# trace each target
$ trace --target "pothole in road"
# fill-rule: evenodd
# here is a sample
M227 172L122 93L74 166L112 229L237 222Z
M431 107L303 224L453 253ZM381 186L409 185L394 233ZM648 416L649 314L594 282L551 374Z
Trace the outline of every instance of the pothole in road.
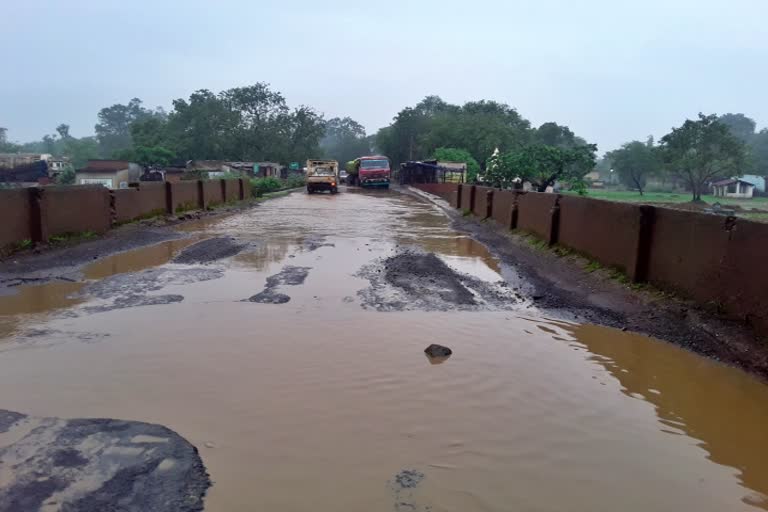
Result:
M222 259L234 256L247 248L249 244L230 237L217 237L204 240L196 243L186 248L177 256L173 260L174 263L187 264L207 264Z
M184 285L221 278L224 274L224 270L220 268L200 268L180 269L158 268L135 273L119 274L88 285L80 292L85 296L100 299L106 303L84 307L83 311L90 313L103 312L132 307L177 303L183 301L184 296L176 294L150 295L150 292L158 291L170 285Z
M295 286L302 285L307 277L311 267L286 266L279 273L268 277L266 280L266 285L263 291L247 299L248 302L271 304L283 304L290 301L290 296L276 291L278 287L286 285L291 286Z
M485 310L514 309L522 303L522 297L502 280L495 282L485 281L473 276L459 272L447 265L444 261L434 254L411 249L406 249L393 256L363 267L357 276L370 280L370 287L358 292L363 307L381 311L432 310L442 311L455 309L464 310Z

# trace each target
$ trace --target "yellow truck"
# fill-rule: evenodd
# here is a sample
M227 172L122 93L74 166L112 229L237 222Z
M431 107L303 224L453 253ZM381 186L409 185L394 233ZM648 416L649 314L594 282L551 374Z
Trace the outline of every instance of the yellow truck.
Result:
M310 195L317 191L327 190L332 194L338 193L339 175L339 166L337 161L333 160L329 160L309 159L306 164L306 175L307 191Z

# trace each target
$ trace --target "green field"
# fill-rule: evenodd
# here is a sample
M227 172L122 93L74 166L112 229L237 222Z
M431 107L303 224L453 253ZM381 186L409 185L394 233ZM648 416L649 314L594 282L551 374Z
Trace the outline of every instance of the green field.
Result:
M645 193L642 197L639 193L632 191L623 191L592 189L587 189L586 197L622 202L645 203L685 203L690 202L692 197L690 193ZM706 195L701 197L706 203L713 204L717 202L723 205L736 205L745 210L755 209L768 211L768 197L757 197L750 199L740 199L716 197L711 195Z

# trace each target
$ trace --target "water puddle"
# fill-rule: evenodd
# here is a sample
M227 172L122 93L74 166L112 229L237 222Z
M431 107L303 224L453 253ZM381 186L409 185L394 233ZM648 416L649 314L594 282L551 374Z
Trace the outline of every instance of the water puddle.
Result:
M24 325L30 325L45 319L48 314L84 303L88 298L78 295L86 285L86 281L78 281L54 279L42 284L21 285L15 289L15 293L8 295L0 295L0 344L2 339L13 335ZM99 280L110 276L137 271L166 263L180 250L194 242L195 238L168 241L108 256L85 266L83 270L84 280Z
M490 285L508 272L481 245L452 231L445 217L431 206L397 194L342 193L336 196L292 195L267 202L252 210L187 228L197 237L233 237L251 244L249 250L207 266L168 263L180 247L156 248L142 257L164 281L146 296L182 295L183 301L36 320L36 326L72 339L43 349L0 352L0 407L40 417L112 417L167 425L198 447L214 483L206 500L206 511L228 512L240 510L505 511L686 510L709 511L768 510L768 464L765 459L768 424L768 387L747 375L654 340L606 328L552 321L523 304L508 308L376 311L364 308L359 292L372 284L359 270L392 260L405 249L436 254L449 268ZM124 290L148 277L143 263L100 262L84 272L92 280L118 274ZM0 313L27 328L31 307L15 309L0 300ZM453 354L436 365L423 351L434 342L452 348ZM463 280L434 280L435 295L473 299L447 290ZM86 333L105 333L95 344L76 341ZM181 280L185 273L203 271L216 278ZM73 308L62 288L55 307ZM409 281L398 269L392 281L407 289ZM78 308L93 306L94 296L85 296ZM430 281L416 263L413 275ZM260 300L277 296L289 297L288 301Z

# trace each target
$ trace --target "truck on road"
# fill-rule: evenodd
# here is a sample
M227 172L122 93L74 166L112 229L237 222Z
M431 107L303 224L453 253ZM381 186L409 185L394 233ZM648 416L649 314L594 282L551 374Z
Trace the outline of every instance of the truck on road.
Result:
M353 185L357 184L362 187L381 187L388 188L390 183L391 176L390 163L388 158L384 156L365 156L346 163L346 169L348 173L347 183Z
M339 165L337 161L331 160L309 159L306 164L306 177L307 191L310 195L317 191L327 190L332 194L338 193L339 175Z

